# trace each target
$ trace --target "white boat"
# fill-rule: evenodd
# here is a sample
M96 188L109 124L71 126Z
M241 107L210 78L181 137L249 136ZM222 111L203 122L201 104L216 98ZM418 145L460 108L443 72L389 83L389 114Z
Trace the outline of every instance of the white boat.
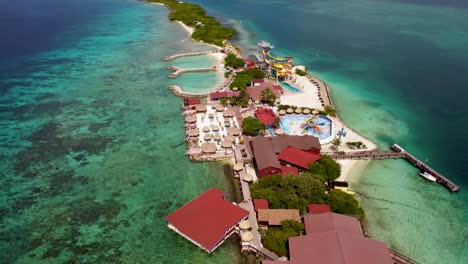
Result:
M437 180L434 176L427 172L420 172L419 175L427 180L434 182L438 181Z

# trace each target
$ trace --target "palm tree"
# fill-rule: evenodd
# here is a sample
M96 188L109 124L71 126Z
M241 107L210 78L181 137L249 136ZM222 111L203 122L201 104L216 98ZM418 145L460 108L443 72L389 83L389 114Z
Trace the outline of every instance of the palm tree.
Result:
M267 102L271 105L272 105L274 101L277 97L276 96L271 90L270 88L265 88L261 93L261 95L262 101L266 101Z

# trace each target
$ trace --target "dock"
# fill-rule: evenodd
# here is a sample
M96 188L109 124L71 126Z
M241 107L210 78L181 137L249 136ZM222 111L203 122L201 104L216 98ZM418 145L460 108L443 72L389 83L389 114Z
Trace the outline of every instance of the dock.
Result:
M410 153L405 150L397 144L391 144L391 151L365 151L342 153L338 153L334 152L324 153L334 159L341 160L339 159L362 160L374 160L389 159L404 158L415 166L423 171L427 172L436 178L438 183L442 185L452 192L460 191L460 187L429 166L424 162L420 160Z
M390 253L394 264L419 264L416 261L408 257L401 254L394 250L389 248Z
M170 61L174 60L178 58L185 57L196 56L200 56L209 54L214 53L219 51L217 50L211 50L213 51L199 52L195 52L185 53L177 54L170 56L164 58L164 61Z
M184 69L174 66L168 66L168 69L173 71L175 72L170 75L169 74L169 78L176 78L183 74L187 73L200 72L210 72L217 71L217 68L214 66L210 68L198 68Z

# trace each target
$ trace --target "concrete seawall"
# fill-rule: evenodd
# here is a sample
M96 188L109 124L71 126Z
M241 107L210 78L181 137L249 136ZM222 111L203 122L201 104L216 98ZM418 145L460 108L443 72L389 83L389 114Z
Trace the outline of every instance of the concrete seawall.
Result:
M175 72L170 75L169 74L169 78L176 78L181 75L186 73L203 72L213 72L219 70L214 66L210 68L201 68L183 69L179 68L175 66L168 66L168 69L173 71Z
M205 55L213 53L218 52L218 50L214 50L212 51L200 52L196 52L186 53L178 54L170 56L164 58L164 61L171 61L175 59L183 57L198 56Z
M195 98L200 98L207 97L209 94L209 92L205 93L192 93L184 91L183 90L180 86L174 85L170 86L167 88L172 91L176 96L186 97Z

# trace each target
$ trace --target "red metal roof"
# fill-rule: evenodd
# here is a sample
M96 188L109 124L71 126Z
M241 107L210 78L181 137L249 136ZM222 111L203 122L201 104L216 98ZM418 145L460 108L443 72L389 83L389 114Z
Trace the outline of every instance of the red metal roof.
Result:
M363 237L363 236L345 232L331 231L289 238L289 251L290 259L289 263L294 264L312 263L335 264L393 264L391 256L385 243Z
M257 83L258 86L247 86L247 92L250 98L254 101L259 100L257 101L261 101L261 95L262 91L268 88L273 93L278 97L282 96L281 95L280 91L277 90L273 88L275 84L269 82L266 82L262 83Z
M210 98L213 99L228 98L235 96L240 96L240 91L223 91L221 92L211 92L210 94Z
M225 192L214 188L213 187L196 198L170 214L165 219L181 233L197 243L208 251L211 251L224 237L226 232L244 218L247 217L249 212L239 207L224 199Z
M310 234L323 232L334 231L341 231L358 235L363 236L363 235L359 220L353 217L334 213L328 212L330 213L314 214L306 214L304 217L304 222L306 234Z
M278 156L279 160L299 167L303 169L309 169L308 164L313 163L320 159L319 155L308 152L292 147L288 147L284 149L283 149Z
M281 167L281 171L282 175L297 175L299 174L299 170L295 167L293 167L282 165Z
M269 209L268 200L264 199L254 199L253 202L255 210L256 212L259 209Z
M201 99L199 98L192 98L184 97L183 99L185 107L186 106L200 104L201 104Z
M255 109L255 114L258 119L263 123L267 125L272 125L276 123L276 116L272 109L266 108L261 108L256 110Z
M331 212L329 205L323 204L309 204L307 208L308 208L308 212L312 214L319 214L324 213Z
M257 78L259 79L253 79L253 80L254 85L256 83L263 83L266 81L262 78Z

